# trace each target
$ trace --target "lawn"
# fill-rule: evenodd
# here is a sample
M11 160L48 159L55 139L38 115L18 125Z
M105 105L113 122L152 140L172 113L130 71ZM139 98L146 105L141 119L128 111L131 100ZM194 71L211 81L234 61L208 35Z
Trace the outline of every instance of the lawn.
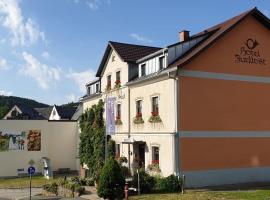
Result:
M130 197L130 200L265 200L270 199L270 190L259 190L237 191L207 191L199 190L201 191L188 190L184 195L180 194L150 194L138 196L134 196Z
M22 188L29 187L30 180L29 177L23 177L23 178L5 179L0 179L0 188ZM41 176L35 176L33 177L32 178L32 187L41 187L45 184L55 181L56 181L56 179L52 179L48 180Z

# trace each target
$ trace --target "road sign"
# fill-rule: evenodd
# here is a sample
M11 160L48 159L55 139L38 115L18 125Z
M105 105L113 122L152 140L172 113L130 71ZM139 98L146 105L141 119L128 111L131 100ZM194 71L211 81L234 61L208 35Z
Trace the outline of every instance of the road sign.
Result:
M33 175L35 172L35 168L32 166L31 165L28 169L28 173L29 175Z

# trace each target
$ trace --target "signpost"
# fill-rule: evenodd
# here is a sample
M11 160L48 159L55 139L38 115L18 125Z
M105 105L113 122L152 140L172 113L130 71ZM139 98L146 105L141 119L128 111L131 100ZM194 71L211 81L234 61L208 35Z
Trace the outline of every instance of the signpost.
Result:
M31 192L32 182L31 184L32 180L32 176L35 172L35 168L32 166L31 165L28 169L28 173L30 177L30 200L31 200Z

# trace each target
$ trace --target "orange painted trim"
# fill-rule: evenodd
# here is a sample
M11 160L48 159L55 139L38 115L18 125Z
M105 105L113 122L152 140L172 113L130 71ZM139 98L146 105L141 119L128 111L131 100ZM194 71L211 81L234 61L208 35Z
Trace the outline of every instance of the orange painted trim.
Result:
M198 170L228 169L235 168L258 167L270 167L270 158L269 154L270 150L270 138L180 138L180 148L181 170L187 171Z

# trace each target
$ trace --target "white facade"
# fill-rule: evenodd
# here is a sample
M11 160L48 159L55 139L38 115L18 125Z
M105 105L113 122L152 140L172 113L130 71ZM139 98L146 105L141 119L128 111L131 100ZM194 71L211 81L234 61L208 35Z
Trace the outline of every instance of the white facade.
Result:
M174 149L176 128L176 111L174 101L176 99L175 92L175 80L168 77L167 73L164 73L163 75L147 81L128 82L129 64L123 61L113 49L109 55L100 78L101 82L101 94L90 96L82 100L84 112L88 108L97 103L100 99L104 100L109 97L116 97L116 110L117 104L121 104L121 125L116 125L116 134L111 137L120 147L120 156L124 156L128 158L128 146L130 146L130 162L131 170L134 165L133 161L139 157L143 160L143 164L146 169L154 160L153 147L158 147L159 153L159 165L162 175L167 176L175 173L175 153ZM167 57L166 52L162 54L152 58L148 61L144 61L147 65L146 75L159 71L159 57L164 57L163 70L167 65ZM158 97L159 116L163 122L158 123L150 123L149 120L152 110L152 97ZM142 100L142 117L145 123L139 124L132 123L136 114L136 100ZM114 89L116 78L116 72L120 71L121 77L121 85L120 89ZM111 86L112 90L107 91L107 76L111 75ZM139 142L129 145L123 142L129 138ZM139 77L141 72L140 63L134 67L138 67ZM104 113L104 119L106 116Z

